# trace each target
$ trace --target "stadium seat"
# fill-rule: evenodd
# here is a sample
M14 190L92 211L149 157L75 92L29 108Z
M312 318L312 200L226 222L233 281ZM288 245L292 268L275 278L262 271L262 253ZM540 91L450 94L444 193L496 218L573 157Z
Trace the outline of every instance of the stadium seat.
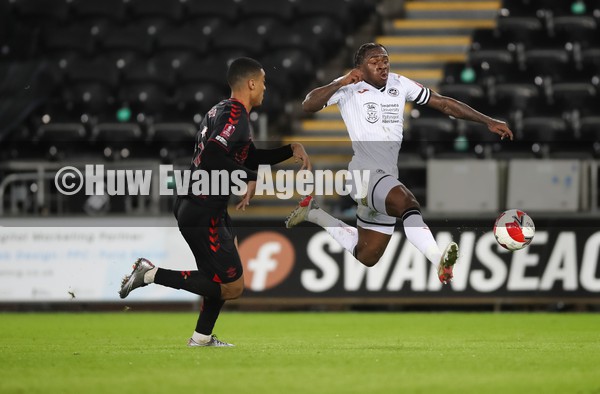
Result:
M558 104L561 108L570 109L578 109L590 102L592 102L598 96L598 88L591 83L565 82L557 83L552 85L553 93L553 101Z
M129 0L128 5L131 11L132 16L136 19L167 19L173 22L179 21L182 17L183 11L183 5L181 1L177 0Z
M162 83L157 83L149 81L143 81L145 82L130 83L119 88L117 96L120 104L131 109L133 116L139 121L143 121L148 120L147 117L156 115L164 108L165 98L168 95L166 89Z
M598 25L594 18L590 16L574 16L571 15L567 16L553 17L553 29L556 34L562 34L568 36L570 41L575 42L585 42L589 40L594 40L594 38L598 33L597 29Z
M443 84L439 86L439 93L443 95L448 96L468 104L475 102L485 97L485 92L482 86L475 83L470 84L458 83L452 84Z
M345 38L343 27L337 20L327 16L313 16L296 20L292 26L292 29L301 33L306 37L310 37L309 42L312 42L313 38L318 41L319 48L324 48L325 53L334 52L342 45L344 44ZM318 49L313 47L315 52Z
M244 19L244 26L251 31L253 31L264 39L273 35L275 31L278 31L283 28L284 24L282 21L273 17L253 17L255 18Z
M526 48L535 47L536 44L543 41L546 36L542 23L539 19L532 17L510 17L506 18L499 18L497 21L497 28L501 35L513 43L517 44L521 44Z
M63 24L68 20L69 6L67 0L15 0L12 5L16 16L21 23L24 23L35 29L47 26L53 26Z
M103 57L99 57L91 59L79 58L71 62L66 70L67 80L69 83L92 82L101 83L111 88L116 86L119 78L117 66L109 60Z
M283 49L285 50L272 51L261 59L263 66L268 71L267 82L267 87L270 84L275 85L278 91L291 93L299 91L305 85L307 80L310 79L314 72L314 68L313 63L306 53L297 49Z
M172 163L182 158L190 160L193 152L195 137L197 130L196 126L192 123L178 122L172 123L156 123L148 127L147 140L151 147L153 154L161 158L164 163Z
M175 92L173 96L173 101L182 117L185 117L187 122L192 122L197 114L203 116L213 106L230 95L228 91L223 85L217 84L210 82L205 82L189 83L189 82L180 86Z
M191 59L179 69L179 77L183 83L198 82L203 82L225 84L227 66L222 59L212 57L200 60L198 59Z
M455 126L457 125L449 117L434 109L424 106L417 106L411 111L407 129L410 136L410 140L415 142L422 157L429 158L437 155L441 153L453 152L453 147L454 141L457 136Z
M323 51L324 49L316 36L308 36L304 28L297 28L286 26L283 27L273 30L271 34L267 37L267 45L270 52L281 50L289 50L293 49L302 51L314 62L320 62L323 56Z
M523 140L533 143L548 144L556 144L565 143L569 141L574 141L574 135L568 126L566 121L564 108L554 105L547 105L539 102L534 105L530 105L523 110L523 121L522 126Z
M76 21L80 21L83 19L89 19L99 21L105 20L109 22L118 23L124 20L126 13L126 3L121 0L71 0L71 7L73 14L73 19Z
M510 64L514 62L515 55L517 48L516 44L512 42L510 38L503 35L498 30L486 29L476 29L472 36L472 43L468 54L469 60L468 60L480 77L487 74L490 67L496 64Z
M47 122L40 125L37 129L34 141L38 146L45 156L52 160L61 160L78 156L85 156L89 155L89 144L87 140L86 130L82 124L76 121L66 122L58 120L48 120Z
M65 85L64 91L62 92L61 97L65 106L72 109L79 120L83 115L94 116L109 111L111 106L116 102L112 88L104 84L92 81Z
M258 17L272 17L284 23L288 23L294 14L294 9L293 2L289 0L263 0L259 1L244 1L241 5L241 10L244 16L244 19Z
M94 37L89 27L87 26L76 25L76 26L65 28L48 28L43 37L44 47L44 54L51 55L58 52L72 58L75 55L90 56L94 50ZM67 54L72 53L71 56Z
M128 158L135 156L136 151L142 150L143 142L143 135L142 130L138 124L134 122L107 122L98 124L92 128L91 140L97 152L101 152L106 159L117 160Z
M335 20L343 26L345 32L354 28L353 24L353 20L350 16L350 10L349 3L345 0L329 0L325 1L321 0L296 0L296 10L295 17L300 18L317 16L328 17Z
M200 17L202 18L207 17L217 17L226 21L230 26L237 21L239 14L239 1L233 0L207 1L205 0L187 0L186 5L187 9L186 16L193 19Z
M495 64L494 67L490 67L489 74L493 76L491 80L492 83L488 92L490 103L495 104L504 103L510 109L523 108L527 106L529 102L543 96L543 79L530 71L520 69L516 64L509 64L505 65Z
M208 36L203 35L201 30L199 30L200 26L191 26L187 25L182 27L168 28L165 29L157 36L156 41L157 51L161 52L172 51L189 51L198 56L202 56L206 55L209 47L209 40Z
M232 28L227 26L221 27L219 31L214 34L212 38L213 46L219 49L219 51L231 51L229 50L239 51L247 56L254 57L259 56L264 47L262 37L258 36L251 26L240 25L236 28Z
M549 77L555 80L561 79L562 70L568 68L570 60L570 56L566 49L530 49L525 52L525 61L527 70L536 75L544 77Z
M105 35L101 39L101 44L102 50L108 52L129 51L136 52L143 55L148 55L153 48L154 38L151 30L149 31L148 27L142 24L139 24L122 27L114 27L108 30Z
M600 107L600 95L597 95L594 99L589 101L577 109L579 116L579 126L578 124L579 139L585 143L588 148L593 148L593 151L596 157L600 157L600 115L598 111Z
M168 61L164 61L160 58L152 58L148 60L142 59L133 62L123 69L122 74L122 81L127 84L148 82L160 85L166 88L171 86L175 83L176 75L176 71Z

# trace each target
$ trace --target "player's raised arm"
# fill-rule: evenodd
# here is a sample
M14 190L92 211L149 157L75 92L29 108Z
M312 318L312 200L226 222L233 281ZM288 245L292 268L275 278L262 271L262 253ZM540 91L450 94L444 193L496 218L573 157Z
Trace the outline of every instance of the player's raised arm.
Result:
M501 136L501 139L508 138L513 141L513 134L506 122L492 118L479 112L462 102L452 98L440 95L432 91L431 93L431 97L427 105L449 116L452 116L456 118L478 122L486 125L490 131Z
M317 88L309 92L302 104L303 111L312 113L317 112L324 108L328 101L341 87L359 82L362 80L362 72L358 69L355 68L342 77L337 79L326 85Z

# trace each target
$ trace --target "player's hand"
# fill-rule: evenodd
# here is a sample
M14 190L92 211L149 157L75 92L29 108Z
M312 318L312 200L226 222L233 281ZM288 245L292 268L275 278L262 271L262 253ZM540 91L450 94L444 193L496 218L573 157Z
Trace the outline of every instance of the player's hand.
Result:
M494 133L500 135L502 140L506 138L513 140L513 133L509 128L506 122L494 119L488 125L489 130Z
M304 148L302 144L298 143L292 143L291 146L293 152L293 156L297 164L300 160L302 163L302 167L299 169L302 170L307 169L308 171L312 171L312 166L309 157Z
M354 68L345 75L344 76L341 80L342 85L346 85L353 84L357 83L363 80L363 76L361 71L359 69L355 68Z
M241 210L245 211L245 207L249 205L250 199L255 195L256 187L256 181L249 181L247 184L247 188L246 192L242 198L242 199L236 206L236 210Z

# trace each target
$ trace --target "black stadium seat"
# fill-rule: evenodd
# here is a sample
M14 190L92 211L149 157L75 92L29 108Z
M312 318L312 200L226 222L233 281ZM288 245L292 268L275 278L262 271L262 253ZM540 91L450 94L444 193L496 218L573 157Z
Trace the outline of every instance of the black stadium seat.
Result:
M213 45L221 51L235 50L243 53L247 56L254 57L259 56L263 50L263 38L251 27L242 26L235 28L226 27L221 27L219 31L213 35L212 39Z
M245 18L262 17L272 17L284 23L291 21L294 11L294 4L289 0L263 0L259 1L245 1L240 5Z
M202 34L201 27L199 26L193 26L185 25L187 26L166 28L156 37L156 50L160 52L173 51L187 51L192 52L198 56L203 56L208 54L209 42L208 36Z
M124 20L126 13L126 3L122 0L71 0L71 7L75 21L81 21L82 19L105 20L109 22L118 23Z
M67 20L69 11L69 5L67 0L15 0L13 5L17 18L22 22L34 28L64 24Z
M239 14L239 2L235 0L221 0L217 1L195 0L186 0L186 6L187 10L186 13L187 17L192 18L217 17L231 24L237 21Z
M131 11L132 16L137 19L167 19L173 22L179 21L182 17L183 13L183 3L179 0L129 0L128 4Z

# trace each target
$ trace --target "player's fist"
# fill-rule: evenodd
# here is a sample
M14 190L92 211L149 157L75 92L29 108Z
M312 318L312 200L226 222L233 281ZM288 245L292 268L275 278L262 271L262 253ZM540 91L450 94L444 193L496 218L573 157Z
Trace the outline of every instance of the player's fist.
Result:
M345 87L345 85L354 84L359 82L363 80L362 72L358 69L354 68L345 75L342 79L342 83Z

